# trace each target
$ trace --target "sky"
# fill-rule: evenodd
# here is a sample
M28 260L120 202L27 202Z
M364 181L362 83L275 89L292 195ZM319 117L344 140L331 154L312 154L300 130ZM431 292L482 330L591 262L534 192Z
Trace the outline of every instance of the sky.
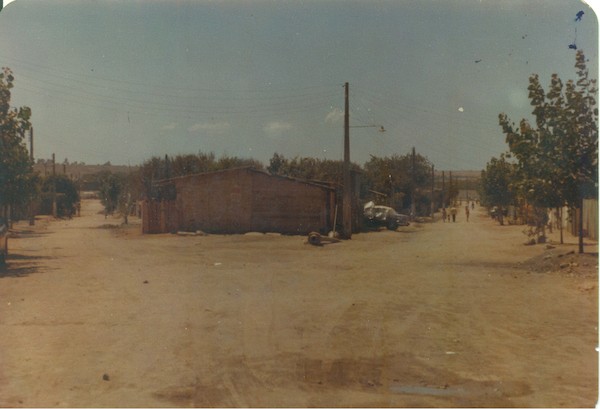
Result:
M574 45L585 52L592 78L598 78L598 23L594 11L585 3L573 0L54 0L7 0L0 14L0 66L10 67L15 77L11 106L31 106L35 158L75 162L137 165L152 157L202 152L256 159L267 165L276 152L288 158L298 157L343 160L344 83L349 83L350 143L351 161L362 165L373 156L407 155L412 149L429 159L437 170L479 170L508 149L497 118L505 112L514 123L531 116L527 87L530 75L537 74L546 89L554 72L565 82L576 77Z

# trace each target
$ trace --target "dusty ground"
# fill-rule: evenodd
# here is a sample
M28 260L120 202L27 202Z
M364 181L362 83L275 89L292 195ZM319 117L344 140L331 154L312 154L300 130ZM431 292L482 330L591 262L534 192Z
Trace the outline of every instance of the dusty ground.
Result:
M114 228L120 221L98 215L99 203L86 200L81 217L59 222L40 218L33 228L24 223L16 224L8 267L0 272L0 406L51 407L160 407L171 406L266 407L359 406L363 407L476 406L526 407L595 406L598 395L598 271L596 242L585 246L590 255L565 254L576 249L575 240L548 250L545 245L525 246L521 226L499 226L477 211L468 224L461 215L456 223L421 224L389 231L357 234L349 241L317 247L305 244L306 238L268 235L216 236L139 235L139 226Z

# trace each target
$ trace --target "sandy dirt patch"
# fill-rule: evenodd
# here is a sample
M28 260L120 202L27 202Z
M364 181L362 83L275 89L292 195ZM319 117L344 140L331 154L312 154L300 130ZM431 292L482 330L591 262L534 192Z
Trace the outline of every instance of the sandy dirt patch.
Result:
M595 406L598 395L598 278L597 243L586 243L586 255L577 256L574 237L564 244L525 246L522 226L499 226L476 209L469 222L414 224L397 230L355 234L351 240L319 247L306 244L306 237L256 234L193 236L139 234L139 221L122 228L118 219L103 217L98 201L85 200L81 216L70 220L38 219L34 227L18 222L11 240L9 264L0 274L0 406L33 407L284 407L429 407L433 406L548 407Z

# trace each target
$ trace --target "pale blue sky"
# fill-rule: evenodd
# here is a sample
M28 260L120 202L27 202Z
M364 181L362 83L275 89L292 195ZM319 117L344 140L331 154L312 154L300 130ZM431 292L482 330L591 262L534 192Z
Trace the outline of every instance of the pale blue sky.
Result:
M12 105L32 107L36 158L50 158L54 151L58 159L91 163L138 164L154 155L205 152L255 158L267 164L273 154L338 159L343 158L343 82L350 82L351 126L382 125L388 130L382 134L375 128L351 128L351 159L361 165L373 155L407 154L413 146L440 170L482 169L490 158L507 150L497 119L499 112L506 112L515 122L530 115L527 92L529 74L538 73L545 87L554 71L565 81L575 77L573 43L585 51L593 77L598 78L598 32L596 14L582 2L571 0L360 0L151 1L87 0L15 0L0 12L0 65L12 68L16 79ZM574 20L579 10L585 13L579 22Z

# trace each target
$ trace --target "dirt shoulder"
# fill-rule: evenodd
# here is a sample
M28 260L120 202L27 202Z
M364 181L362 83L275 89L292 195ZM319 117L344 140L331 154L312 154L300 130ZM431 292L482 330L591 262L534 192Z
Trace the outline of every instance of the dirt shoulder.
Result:
M85 201L81 217L63 221L39 219L35 226L17 224L8 267L0 273L0 406L33 407L266 407L482 407L594 407L598 396L598 272L597 243L587 243L585 256L570 253L574 243L526 246L521 226L498 226L479 212L472 213L470 222L417 224L390 231L355 234L351 240L317 247L306 244L306 237L255 234L222 236L139 235L139 226L119 227L119 220L100 215L97 201Z

